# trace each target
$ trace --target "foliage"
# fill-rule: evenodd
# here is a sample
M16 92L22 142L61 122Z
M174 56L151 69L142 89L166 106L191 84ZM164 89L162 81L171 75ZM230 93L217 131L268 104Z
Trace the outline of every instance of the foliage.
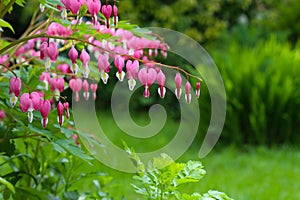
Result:
M68 200L83 199L113 199L106 189L112 178L106 174L98 171L83 172L79 170L80 166L87 163L91 164L93 159L82 145L79 136L90 144L98 142L91 133L86 133L75 128L69 109L69 99L65 94L70 90L74 91L75 103L84 98L87 102L90 98L96 99L99 78L106 84L111 66L108 59L113 60L117 79L122 82L126 74L123 70L126 62L126 71L130 90L135 87L136 80L140 81L144 87L144 98L150 97L149 87L155 82L159 82L160 90L160 97L164 99L164 92L165 76L161 68L165 67L177 70L177 90L181 91L181 72L189 78L201 81L201 79L178 67L168 66L154 61L159 54L166 58L168 47L159 37L142 30L137 26L126 21L118 21L117 0L112 7L107 0L100 10L100 1L75 1L39 0L40 6L34 13L27 29L19 39L6 41L7 38L1 38L0 57L0 85L2 89L0 93L0 165L0 198L7 199L64 199ZM204 199L208 198L223 199L229 199L225 194L214 191L210 191L202 196L196 193L191 195L179 193L178 187L187 183L197 182L205 173L200 162L192 161L185 163L174 163L164 168L167 161L173 161L165 154L160 158L155 158L152 164L147 167L137 179L143 182L151 197L165 199L173 198L182 199ZM6 14L12 11L14 4L24 7L25 0L0 0L0 28L5 27L14 30L10 23L2 19ZM93 186L84 191L74 185L86 178ZM186 86L186 96L190 95L190 86L189 82ZM138 191L145 190L135 186ZM92 97L88 96L92 90ZM200 82L197 90L200 91ZM177 98L181 95L179 91ZM145 165L141 163L140 168Z
M132 184L134 188L136 193L140 194L147 197L147 199L160 200L172 199L187 200L202 200L209 199L224 200L228 200L232 199L225 194L220 192L214 191L210 191L203 195L196 193L190 194L182 193L178 190L181 185L185 185L189 183L195 183L199 181L206 173L201 162L197 161L191 161L191 160L186 163L176 163L172 158L165 154L161 154L160 157L153 158L152 162L149 162L147 166L142 162L133 149L130 149L125 143L125 150L129 155L135 165L137 169L137 175L133 177L139 184L139 186Z
M212 50L212 55L216 63L219 67L226 87L228 107L223 139L238 144L248 143L249 144L280 144L284 142L295 144L300 142L298 121L300 120L299 113L295 111L300 109L300 94L298 88L300 84L299 74L300 70L298 65L300 61L299 52L299 48L292 49L290 45L286 42L278 42L276 37L272 36L268 41L257 41L255 47L251 46L243 46L236 42L232 42L230 45L224 46L219 45L219 49Z
M216 0L212 1L208 0L201 1L193 0L186 0L166 1L161 0L145 1L129 0L127 1L120 1L121 13L120 11L121 16L134 20L135 22L144 26L155 26L173 29L184 33L200 42L213 41L221 36L221 33L225 30L229 29L239 23L241 17L245 17L247 21L254 21L258 18L259 12L259 8L264 6L266 1L249 0L245 1L235 0Z

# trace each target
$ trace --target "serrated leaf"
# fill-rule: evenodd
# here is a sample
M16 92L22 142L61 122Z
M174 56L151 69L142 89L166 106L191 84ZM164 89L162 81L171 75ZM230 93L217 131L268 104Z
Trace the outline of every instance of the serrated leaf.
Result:
M5 178L0 177L0 182L1 184L6 186L11 192L15 193L15 188L11 183L4 179Z
M13 27L7 22L2 19L0 19L0 27L6 27L10 29L13 33L15 33Z

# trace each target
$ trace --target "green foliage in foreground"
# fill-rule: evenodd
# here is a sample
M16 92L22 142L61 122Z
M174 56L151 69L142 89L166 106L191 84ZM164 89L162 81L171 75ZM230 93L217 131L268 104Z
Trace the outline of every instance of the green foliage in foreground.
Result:
M198 193L189 194L180 192L178 188L182 185L185 185L189 183L195 183L202 179L206 172L203 168L203 166L200 161L193 161L191 160L186 163L179 163L175 162L172 158L165 154L161 154L160 157L155 158L145 166L137 155L134 150L129 148L125 144L125 150L130 156L137 168L137 175L133 178L138 181L139 185L132 184L134 188L136 193L140 194L147 197L147 199L158 200L178 199L181 200L203 200L207 199L226 200L232 200L226 194L221 192L215 191L210 191L202 195Z
M263 147L236 148L232 147L226 147L226 148L215 150L202 160L201 159L207 173L198 183L191 183L179 188L181 192L185 191L189 193L196 192L203 193L211 189L216 189L221 191L225 191L231 197L238 200L250 200L257 199L261 200L280 199L300 199L300 193L299 189L300 185L300 169L296 166L300 166L300 150L286 147L270 149ZM139 199L140 195L134 193L130 184L134 182L131 180L132 174L125 174L102 166L98 166L109 172L115 179L113 182L115 186L109 189L118 197L126 196L129 199ZM198 159L195 151L189 151L179 160L183 161L191 159L194 160ZM119 188L117 185L123 185Z
M228 109L224 132L222 136L224 140L240 144L242 143L259 144L280 144L284 142L296 144L300 142L299 127L300 116L298 111L300 110L300 92L299 88L300 84L300 69L299 65L300 61L300 48L291 49L291 46L287 42L282 43L278 42L276 37L272 37L267 41L258 41L254 47L243 46L238 43L234 42L227 46L220 46L212 51L212 56L220 70L226 88Z

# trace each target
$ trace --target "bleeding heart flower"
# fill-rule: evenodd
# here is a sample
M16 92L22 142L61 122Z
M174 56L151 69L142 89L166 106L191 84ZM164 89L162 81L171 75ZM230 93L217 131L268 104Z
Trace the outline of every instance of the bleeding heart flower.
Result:
M42 81L45 85L45 90L48 90L48 86L51 80L50 74L47 72L43 72L40 77L40 81Z
M110 26L109 21L110 17L112 13L112 6L110 5L103 5L102 8L102 12L106 19L107 19L106 22L107 28L109 28L109 24Z
M66 118L70 119L68 118L70 118L69 107L69 103L67 102L66 101L63 105L66 112Z
M179 99L180 99L182 91L181 89L182 79L180 73L177 72L175 78L176 89L175 90L175 94L178 100Z
M124 67L125 63L124 63L125 61L123 57L121 56L116 56L114 62L115 65L118 71L116 74L116 76L119 80L120 81L122 82L123 81L125 76L125 72L123 71L122 71Z
M93 16L93 21L95 25L97 21L97 14L100 12L101 4L100 0L87 0L86 4L88 8L89 13Z
M38 111L40 108L41 102L41 98L40 94L36 92L32 92L31 94L27 93L25 93L21 96L20 101L20 108L22 111L23 112L28 112L28 119L29 123L32 123L33 119L33 112L34 110Z
M72 46L68 54L68 55L72 62L71 71L74 72L72 73L76 75L78 70L77 60L78 56L78 52L75 48L73 44Z
M189 82L187 80L185 87L186 92L185 97L186 100L189 105L191 102L191 86Z
M48 123L48 115L51 109L51 105L49 100L45 100L41 102L40 107L40 111L42 118L43 119L41 121L43 126L45 129Z
M18 100L18 98L20 95L21 88L22 84L20 78L12 77L10 80L9 91L10 97L11 95L10 100L10 102L12 106L13 107L14 107Z
M166 89L164 86L165 84L166 78L163 72L162 71L161 69L157 75L157 82L159 86L158 91L159 94L161 98L164 98L165 97Z
M90 87L91 91L92 89L93 95L93 99L96 100L96 92L98 88L98 84L91 84Z
M70 79L69 85L72 91L75 92L75 101L79 101L80 100L79 93L82 88L82 80L80 79L72 79L71 81Z
M136 84L135 78L136 79L138 78L139 64L139 63L136 59L133 63L131 60L128 60L126 64L127 75L128 81L129 89L131 92L134 88Z
M196 84L196 97L199 98L201 93L200 86L201 88L201 84L202 83L198 82Z
M98 66L101 76L101 78L104 84L107 84L107 81L109 77L108 73L110 69L110 64L108 60L108 56L104 54L100 54L98 58Z
M83 83L83 88L84 92L83 95L86 100L90 99L89 98L89 84L87 80L84 80Z
M57 118L58 122L60 125L61 127L64 121L64 115L63 117L64 111L64 107L62 103L60 102L58 102L57 107L58 117Z
M145 98L149 98L150 97L150 93L149 88L154 82L155 81L157 76L157 72L152 68L143 68L139 71L138 76L138 77L140 81L145 87L144 94L143 94Z
M85 49L83 49L80 56L80 59L82 63L83 71L82 69L83 75L86 78L88 78L90 71L89 67L88 66L88 65L90 61L90 57L88 53L87 53Z

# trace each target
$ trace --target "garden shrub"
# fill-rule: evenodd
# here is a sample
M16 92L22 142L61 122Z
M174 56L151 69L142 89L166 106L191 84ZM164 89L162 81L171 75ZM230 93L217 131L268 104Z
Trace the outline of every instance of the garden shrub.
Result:
M221 137L226 141L238 144L268 144L268 145L285 143L296 144L300 142L300 129L298 124L300 119L299 111L300 107L300 93L299 89L300 83L300 65L300 51L299 46L293 49L289 43L285 42L278 42L277 37L273 35L266 41L258 40L255 46L242 45L236 42L232 42L227 46L218 45L218 48L211 51L212 56L220 70L226 88L227 100L227 115L224 132Z

